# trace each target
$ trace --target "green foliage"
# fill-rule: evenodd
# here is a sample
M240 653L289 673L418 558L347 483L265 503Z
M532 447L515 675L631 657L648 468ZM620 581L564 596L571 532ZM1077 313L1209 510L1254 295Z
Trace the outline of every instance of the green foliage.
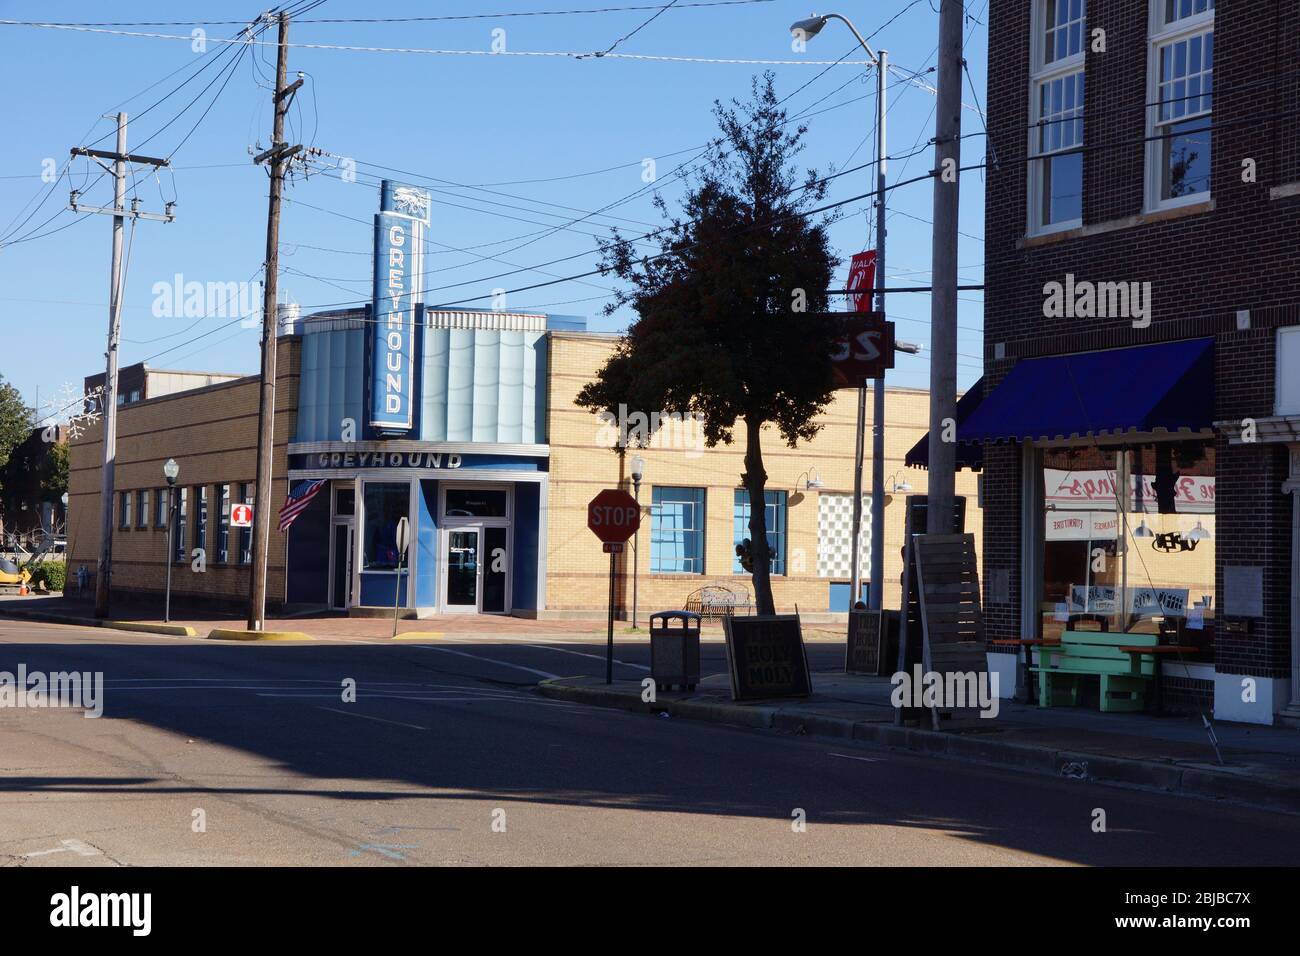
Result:
M25 404L18 389L0 377L0 468L5 464L14 448L26 439L35 425L34 410Z
M47 501L59 501L68 488L69 468L69 446L65 443L56 443L48 446L41 473L41 498Z
M29 568L32 577L32 586L42 587L51 591L63 591L66 585L67 569L66 562L49 560L37 562Z
M617 232L602 247L602 269L630 284L605 311L629 304L637 316L595 380L582 389L576 403L596 413L617 413L620 404L655 421L654 412L693 416L700 420L707 447L731 443L737 422L743 422L746 440L744 484L754 501L763 501L766 478L761 452L761 429L772 423L790 447L813 437L820 428L817 418L834 396L830 357L839 325L827 313L828 291L838 261L829 248L828 218L813 218L827 187L811 169L801 178L792 161L801 151L806 126L789 126L769 74L754 80L752 102L714 105L721 135L711 143L707 164L690 176L680 216L670 214L661 196L655 202L668 223L652 237L659 251L649 257ZM760 613L773 613L764 507L751 509L753 581Z

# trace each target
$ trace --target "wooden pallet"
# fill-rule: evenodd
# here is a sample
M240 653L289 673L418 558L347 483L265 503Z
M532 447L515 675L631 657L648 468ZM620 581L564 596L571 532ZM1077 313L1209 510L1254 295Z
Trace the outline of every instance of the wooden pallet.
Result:
M926 673L951 674L976 675L977 680L988 681L985 637L974 535L968 534L940 535L910 535L906 544L904 587L905 610L900 623L899 669L911 673L913 665L919 662ZM979 725L979 707L927 707L933 729L966 729ZM896 717L897 722L916 715L915 708L903 708Z

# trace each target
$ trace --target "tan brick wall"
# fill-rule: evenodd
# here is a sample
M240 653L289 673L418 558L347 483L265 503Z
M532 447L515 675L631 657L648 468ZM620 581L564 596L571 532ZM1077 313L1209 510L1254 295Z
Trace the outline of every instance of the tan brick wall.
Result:
M614 451L597 445L602 423L591 413L572 404L577 393L601 365L615 344L611 337L562 333L551 335L549 414L548 433L551 449L546 608L553 610L604 608L606 602L609 559L586 525L586 504L602 487L631 486ZM823 416L824 427L812 441L790 450L773 427L765 430L763 450L769 489L788 491L787 575L772 578L777 609L821 611L827 607L829 578L817 577L818 495L824 493L852 494L856 392L841 390ZM737 432L734 443L711 449L654 447L640 452L646 463L640 501L648 508L654 484L706 488L705 573L701 575L650 574L649 515L644 515L639 552L638 606L645 612L681 607L690 591L707 584L752 588L748 575L733 575L733 501L743 468L745 436ZM928 429L928 392L893 387L886 392L886 486L894 472L918 494L926 493L927 471L904 468L904 454ZM885 606L897 607L901 588L904 493L887 497L885 512ZM975 475L967 470L958 474L957 493L968 496L967 529L979 538L982 530ZM803 476L814 467L826 485L820 490L804 490ZM630 586L621 574L618 602L630 608ZM869 492L871 407L869 402L865 486Z
M147 528L137 528L135 491L146 488L150 493L149 509L156 513L156 495L166 484L161 468L169 456L180 465L179 486L191 488L187 536L193 536L193 487L231 483L232 501L237 497L239 482L255 482L259 377L251 377L118 407L115 490L132 492L131 528L119 528L118 499L113 502L113 592L163 592L165 576L166 529L156 527L151 513ZM83 564L93 572L98 562L102 444L102 422L92 426L70 444L69 505L69 577ZM208 597L231 601L246 599L250 587L248 566L216 564L215 532L220 511L216 489L208 488L209 553L206 572L194 572L189 561L172 565L172 597ZM278 345L273 478L270 507L275 511L286 495L286 446L294 425L299 371L299 339L284 339ZM268 558L268 600L274 604L284 599L286 538L272 526ZM234 559L236 529L232 529L231 553Z

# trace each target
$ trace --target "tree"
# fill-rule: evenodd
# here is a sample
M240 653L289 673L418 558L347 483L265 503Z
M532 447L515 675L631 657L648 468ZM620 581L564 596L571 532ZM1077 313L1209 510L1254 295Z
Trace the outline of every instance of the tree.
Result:
M6 464L13 449L27 439L35 425L34 410L24 403L19 390L0 376L0 468Z
M753 81L751 102L713 106L721 135L711 143L705 164L690 176L680 215L670 214L661 195L654 200L667 224L651 236L659 252L645 257L618 231L601 244L602 270L628 282L605 313L628 304L637 315L595 379L582 389L576 403L596 413L616 411L620 404L643 411L652 427L664 414L693 415L701 421L707 448L731 443L738 424L747 443L741 481L750 499L752 576L758 613L774 614L765 508L766 475L762 452L762 429L771 424L791 448L820 430L816 419L834 395L830 359L838 324L826 315L827 294L838 260L829 250L828 217L812 218L827 188L812 169L801 178L792 161L802 150L803 125L791 129L768 74Z
M69 467L69 445L65 442L55 442L48 445L47 451L42 463L40 484L42 501L59 501L68 489Z

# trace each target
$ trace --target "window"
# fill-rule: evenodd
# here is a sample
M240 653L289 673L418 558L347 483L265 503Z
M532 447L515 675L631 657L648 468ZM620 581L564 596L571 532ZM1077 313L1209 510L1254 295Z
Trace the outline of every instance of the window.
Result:
M205 559L208 551L208 516L207 512L208 500L208 486L195 486L194 542L193 547L205 550Z
M1213 0L1164 0L1165 9L1164 16L1164 22L1168 24L1199 15L1213 12L1215 4Z
M655 486L652 493L651 573L704 574L704 546L705 490L700 488L662 487Z
M1134 445L1118 451L1095 448L1050 449L1043 452L1043 525L1038 637L1055 639L1066 629L1105 629L1112 633L1165 633L1173 643L1211 648L1215 623L1215 450L1213 441L1193 440Z
M784 491L765 491L765 517L770 555L770 574L783 576L786 572L786 534L787 496ZM733 541L738 546L744 540L751 537L749 524L751 516L749 493L746 489L736 489L734 493ZM733 558L733 574L745 574L738 555Z
M131 522L131 492L119 492L119 529L124 530L129 529Z
M140 401L141 396L141 392L137 389L133 389L130 393L129 398L129 402L134 403Z
M1030 47L1033 64L1030 139L1030 194L1028 203L1031 233L1047 232L1071 227L1082 223L1084 68L1086 36L1086 0L1040 0L1035 9L1034 36Z
M136 527L142 529L147 529L149 524L149 490L141 490L136 492Z
M450 488L446 492L444 517L507 517L508 493L503 490L458 489Z
M169 517L168 512L170 505L170 488L162 488L155 491L155 528L166 529Z
M408 516L410 496L410 485L405 482L366 482L364 488L363 570L372 571L397 570L399 557L396 541L396 532L399 519Z
M251 564L252 533L252 527L239 528L238 541L239 556L238 563L242 565ZM254 486L249 483L240 483L239 488L239 501L245 504L254 505Z
M220 498L219 505L219 520L217 538L217 551L216 562L223 564L228 563L229 557L230 506L230 484L222 484L217 486Z
M174 526L173 543L174 553L173 557L175 562L184 562L186 558L186 537L188 510L188 489L184 487L176 488Z
M1148 170L1148 206L1155 208L1204 200L1210 194L1213 80L1213 0L1156 0L1156 11L1153 23L1150 62Z

